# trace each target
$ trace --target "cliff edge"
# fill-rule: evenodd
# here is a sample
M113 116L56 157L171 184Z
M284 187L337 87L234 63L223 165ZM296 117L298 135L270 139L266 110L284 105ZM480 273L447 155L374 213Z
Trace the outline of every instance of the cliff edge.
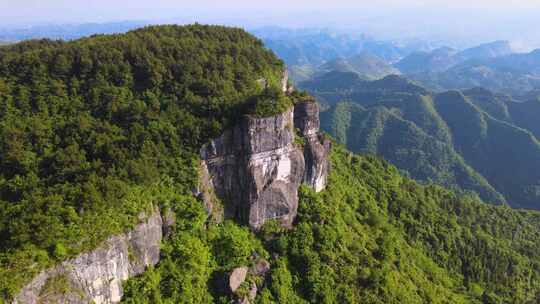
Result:
M143 273L147 267L157 264L160 257L160 247L163 234L163 222L160 212L157 210L143 222L137 225L134 230L127 233L110 237L102 246L90 252L82 254L71 260L66 261L42 272L23 288L11 304L60 303L82 304L89 303L99 304L120 302L123 294L122 282L135 275Z
M297 103L285 112L275 116L261 118L246 116L233 128L204 146L200 151L203 171L201 184L208 186L206 191L202 191L204 200L209 211L217 209L211 196L215 194L222 204L222 210L224 218L233 218L249 225L254 229L259 229L267 220L279 220L284 227L291 227L296 216L298 204L298 189L303 182L317 191L324 190L329 165L327 157L331 143L319 134L319 111L317 103L303 101Z

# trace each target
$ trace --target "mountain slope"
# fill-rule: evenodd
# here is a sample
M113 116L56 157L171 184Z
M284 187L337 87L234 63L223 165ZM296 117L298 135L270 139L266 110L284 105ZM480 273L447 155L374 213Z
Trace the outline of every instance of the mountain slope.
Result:
M125 303L159 303L189 301L200 303L231 302L231 293L222 285L233 267L256 265L256 257L264 257L272 267L264 279L250 273L233 296L241 299L248 295L253 285L257 286L256 302L262 303L531 303L539 300L540 282L540 267L537 251L540 247L539 214L486 205L472 197L459 195L435 186L422 186L399 175L395 167L373 157L355 155L335 146L332 153L332 171L326 191L315 193L306 187L300 191L299 214L293 229L285 230L275 225L267 225L257 234L237 229L225 239L213 236L221 227L200 223L183 228L183 224L177 226L177 237L162 263L155 269L128 282ZM216 267L226 253L239 257L227 267Z
M387 76L382 79L373 81L367 81L361 78L358 74L351 72L332 71L299 84L300 89L301 88L317 94L323 94L334 95L334 100L337 98L348 98L356 94L379 94L383 95L389 93L389 94L401 91L422 94L428 93L425 89L406 79L397 75L391 75Z
M530 132L496 119L480 111L459 92L449 92L440 94L435 97L435 105L438 111L451 129L455 146L472 166L488 179L493 186L501 191L513 206L524 208L537 208L540 200L540 186L538 182L540 178L540 173L537 169L540 164L540 143Z
M350 104L340 103L333 109L322 114L322 121L332 121L333 125L329 127L323 124L323 128L332 130L332 134L336 134L338 141L346 143L351 150L371 154L380 155L399 168L406 168L404 172L410 176L423 181L429 181L448 187L457 187L475 191L488 202L497 203L505 202L503 196L498 192L478 173L468 165L449 143L426 133L424 129L395 113L395 108L389 108L382 106L370 107L366 109L356 104ZM327 118L327 114L333 117Z
M24 42L0 49L0 189L0 296L8 299L26 282L43 269L95 247L111 235L123 232L138 222L140 212L172 200L179 194L190 196L197 183L197 162L199 149L203 143L220 134L247 111L246 107L254 97L264 97L266 93L260 85L260 79L265 77L267 85L280 87L284 65L255 38L239 29L194 25L183 27L175 26L149 27L121 35L99 36L68 42L44 40ZM279 110L279 103L275 102L270 110Z
M204 194L197 193L204 176L199 152L202 145L224 133L234 134L231 128L250 119L256 127L247 130L263 148L284 142L294 151L326 137L312 132L318 127L317 119L300 120L309 138L294 134L293 99L306 102L312 98L297 92L283 93L283 64L254 37L241 30L215 26L154 26L119 35L97 36L69 42L43 40L26 42L0 49L0 303L10 302L21 286L44 270L83 252L90 253L108 236L126 233L149 212L159 208L167 225L156 228L163 236L158 265L124 284L125 303L226 303L245 301L268 303L535 303L540 296L540 214L484 204L473 196L463 196L433 185L424 186L401 176L395 167L374 157L353 155L335 143L332 152L332 169L326 190L317 193L306 186L299 189L298 215L287 229L274 219L255 232L233 217L223 222L205 208ZM409 124L407 130L441 142L449 141L443 119L438 119L432 103L421 97L409 106L374 113L402 128L404 119L417 121L422 130ZM81 303L81 290L73 288L68 277L56 273L39 286L38 302L57 302L58 296L71 295L69 302ZM426 91L399 77L391 76L375 82L361 82L368 96L402 96L403 90ZM283 167L270 156L276 170L256 174L283 177L275 187L287 187L290 183L280 169L301 173L285 158ZM111 248L103 246L104 260L91 266L86 259L77 266L98 268L104 272L117 272L121 267L106 258ZM98 290L110 282L92 280L84 287ZM127 244L121 259L142 253ZM317 107L305 102L303 114L315 114ZM216 155L216 144L207 144L206 154ZM279 206L282 198L269 196L269 203ZM96 302L110 300L100 293ZM217 208L228 202L211 201ZM108 292L119 298L118 288ZM226 167L231 158L220 158ZM259 168L270 168L265 160Z
M475 88L469 90L463 91L463 94L468 97L471 102L496 119L510 123L527 130L533 133L537 139L540 138L540 124L537 123L537 119L540 114L540 99L532 98L522 102L517 102L507 95L493 93L487 90L480 88Z
M306 82L304 87L330 105L328 112L322 114L322 127L353 151L376 153L383 156L416 179L478 192L484 200L494 203L506 202L515 207L539 209L539 187L540 153L537 139L534 134L538 134L538 128L533 119L538 111L538 103L534 101L523 103L515 102L509 96L495 94L483 89L467 90L464 94L453 92L433 95L409 82L395 78L392 82L388 78L368 84L351 75L341 74L338 82L329 81L337 74L330 74L318 81Z

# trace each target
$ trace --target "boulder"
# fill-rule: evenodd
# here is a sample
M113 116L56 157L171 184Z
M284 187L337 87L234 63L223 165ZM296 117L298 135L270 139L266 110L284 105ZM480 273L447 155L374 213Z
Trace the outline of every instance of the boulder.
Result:
M250 268L250 273L256 276L265 276L270 269L270 264L267 260L263 259L261 259Z
M233 269L229 277L229 285L230 291L234 293L241 285L245 280L248 272L248 267L240 267Z

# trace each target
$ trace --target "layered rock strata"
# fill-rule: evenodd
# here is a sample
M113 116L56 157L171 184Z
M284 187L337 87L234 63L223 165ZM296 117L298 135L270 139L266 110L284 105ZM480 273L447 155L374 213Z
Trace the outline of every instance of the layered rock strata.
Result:
M123 293L122 282L133 276L143 273L147 267L157 264L159 260L160 245L163 234L163 222L159 211L155 211L146 221L137 225L134 230L128 233L111 237L100 247L90 252L82 254L75 258L64 262L50 269L43 271L24 287L12 303L30 304L41 303L68 303L77 304L90 303L99 304L120 302Z
M232 129L227 131L220 137L213 140L201 149L202 168L204 172L201 184L206 185L205 202L208 210L215 210L209 193L213 193L222 202L224 217L237 219L248 224L254 229L258 229L268 220L279 220L283 226L290 227L297 213L298 201L298 189L302 183L306 183L318 191L322 190L326 184L328 165L327 155L329 148L328 142L321 140L319 132L319 113L317 104L313 102L300 102L285 112L275 116L260 118L246 116Z

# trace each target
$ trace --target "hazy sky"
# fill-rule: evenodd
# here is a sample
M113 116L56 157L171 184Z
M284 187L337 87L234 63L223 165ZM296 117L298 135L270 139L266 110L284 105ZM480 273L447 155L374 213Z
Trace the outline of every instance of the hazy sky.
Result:
M398 0L372 0L368 1L358 0L274 0L268 1L246 0L153 0L149 1L131 0L0 0L0 23L20 23L33 21L48 22L104 21L124 19L140 19L171 18L183 16L187 13L196 11L215 17L233 12L264 11L270 14L309 11L322 11L346 9L353 9L360 13L383 13L391 10L430 9L440 11L450 8L465 9L482 9L488 11L496 11L515 10L519 8L530 9L540 9L540 0Z
M380 36L394 37L403 36L411 37L416 36L446 39L484 40L503 39L518 41L525 44L540 43L540 0L360 0L188 0L26 0L0 0L0 27L17 26L25 26L42 23L60 23L102 22L126 20L148 20L158 22L191 22L232 24L250 28L268 25L277 25L293 27L325 27L354 29Z

